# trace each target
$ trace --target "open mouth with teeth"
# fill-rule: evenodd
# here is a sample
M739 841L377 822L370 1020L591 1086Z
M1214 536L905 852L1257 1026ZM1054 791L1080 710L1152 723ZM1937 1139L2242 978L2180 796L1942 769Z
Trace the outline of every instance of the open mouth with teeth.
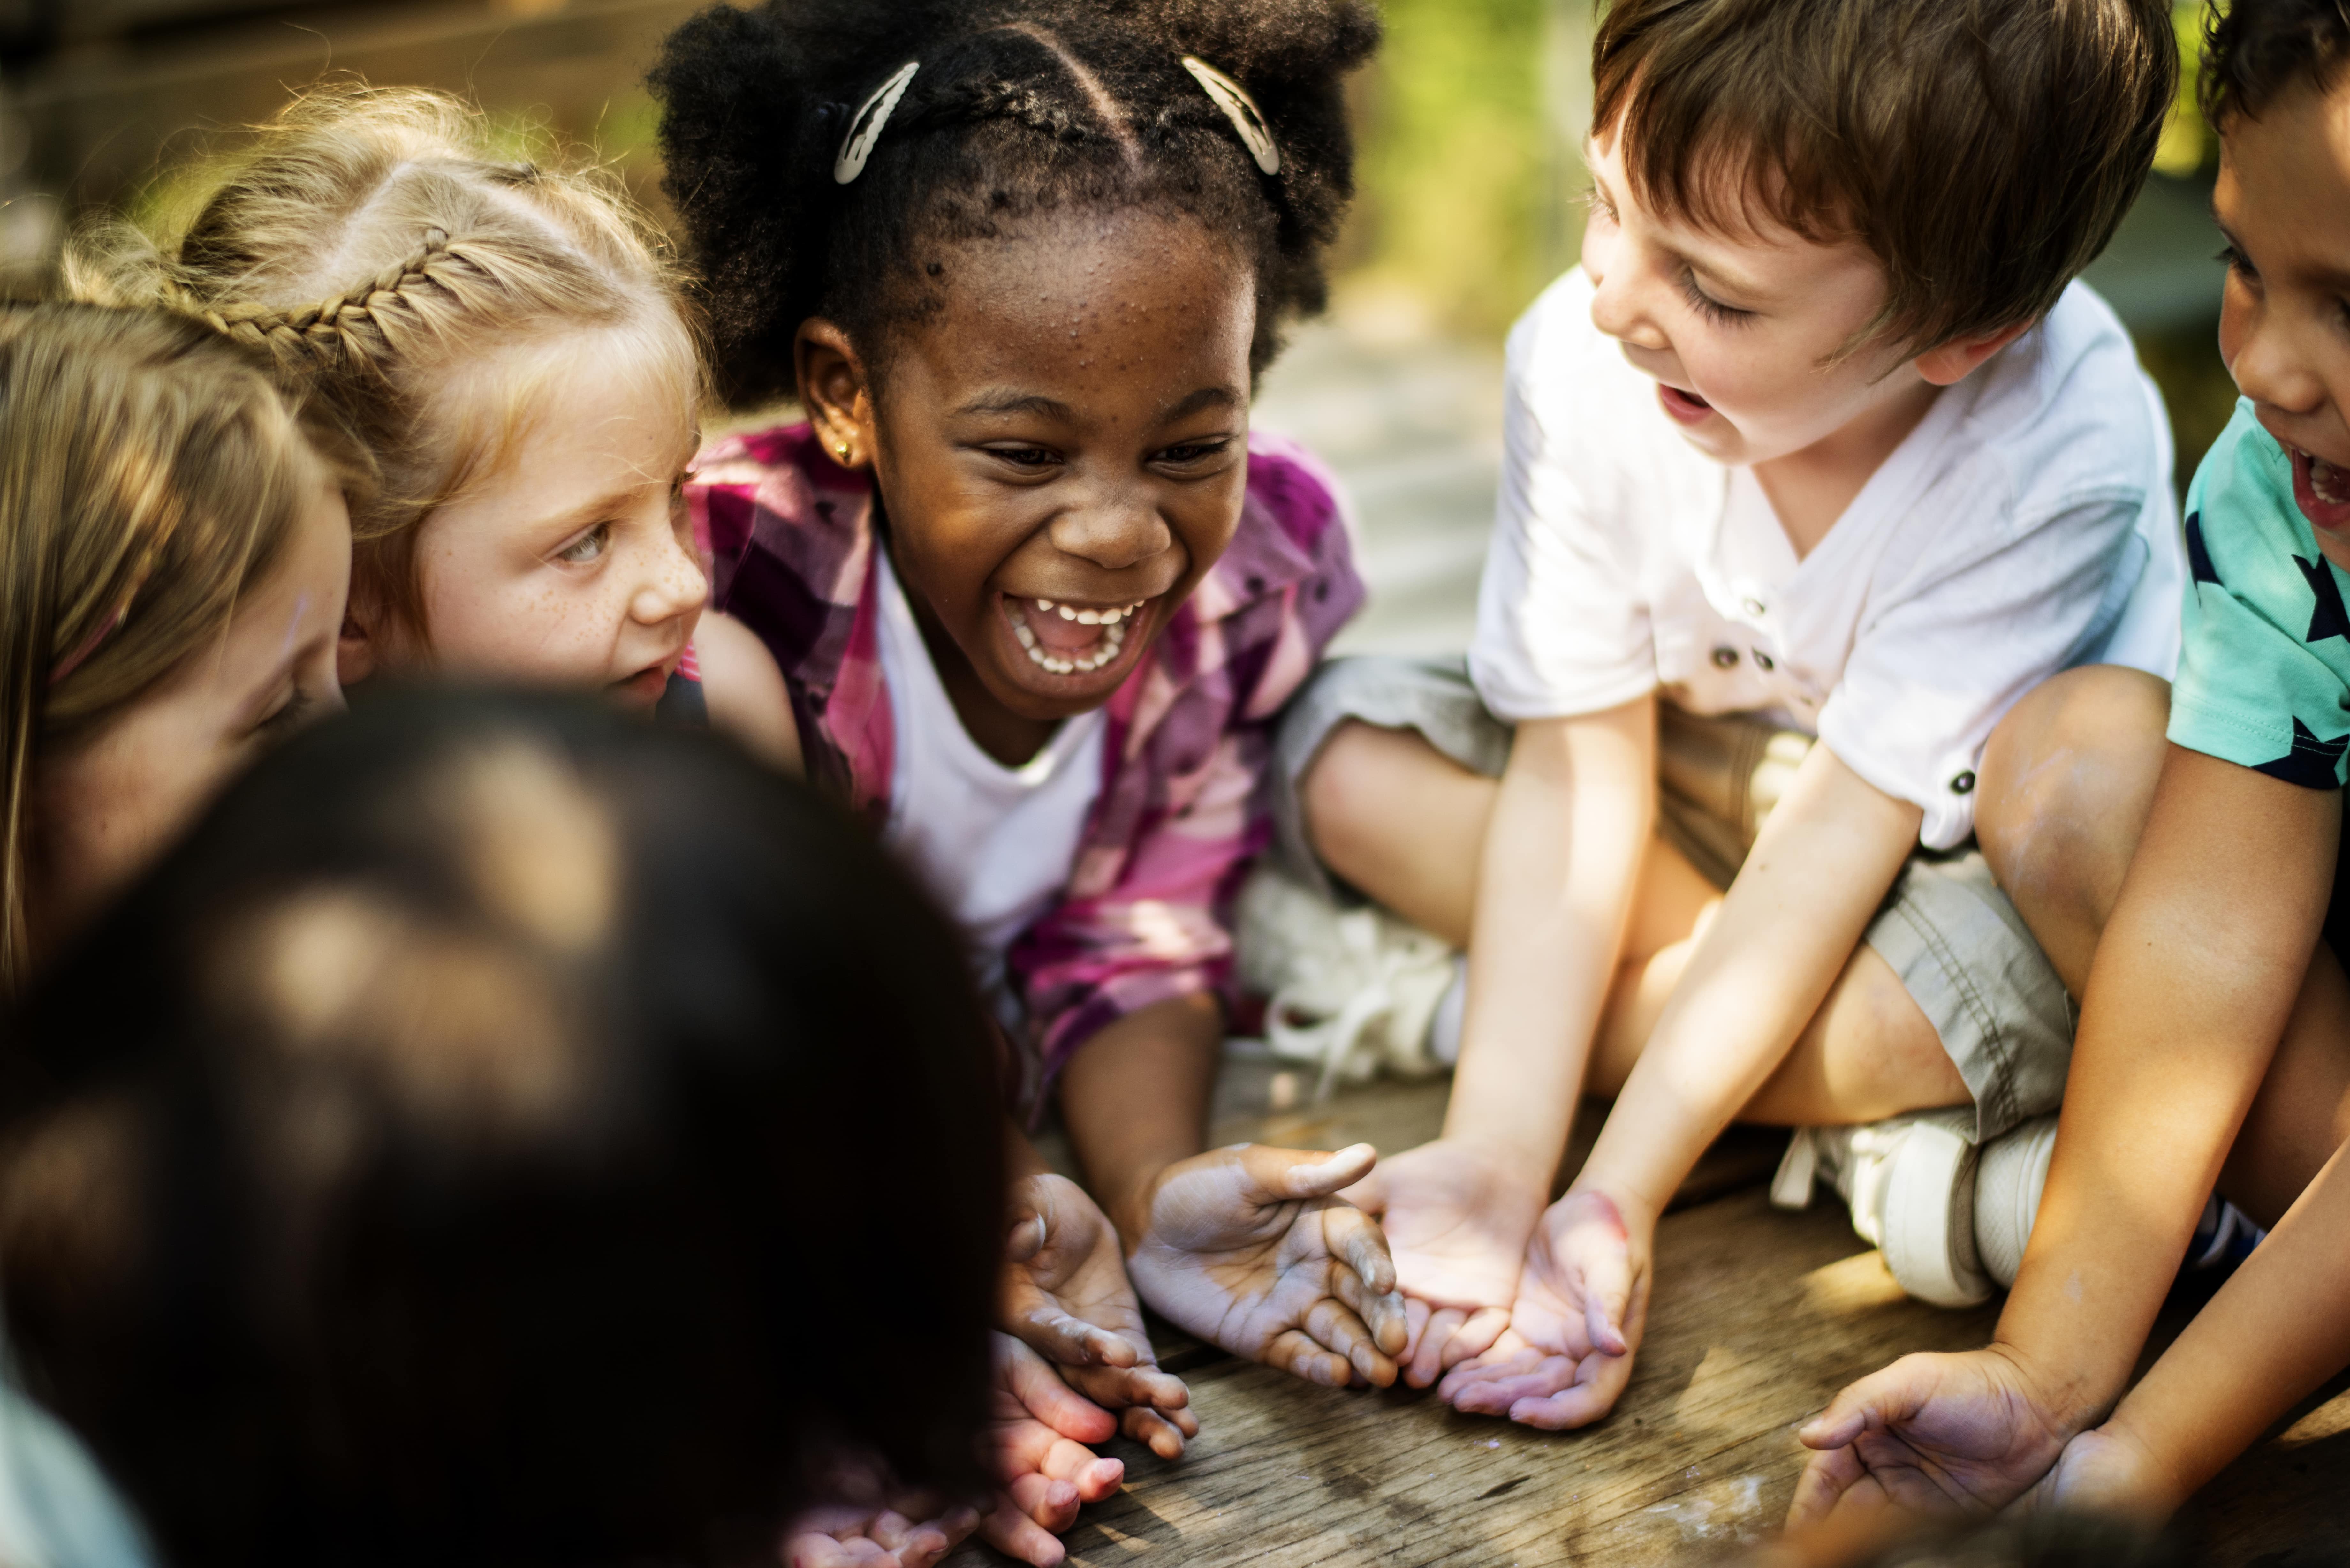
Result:
M2330 533L2350 531L2350 466L2334 463L2294 447L2286 447L2292 461L2296 504L2314 527Z
M1128 638L1149 600L1105 606L1086 606L1044 598L1015 598L1006 595L1001 601L1014 636L1033 663L1049 673L1065 676L1088 674L1114 664L1124 650Z

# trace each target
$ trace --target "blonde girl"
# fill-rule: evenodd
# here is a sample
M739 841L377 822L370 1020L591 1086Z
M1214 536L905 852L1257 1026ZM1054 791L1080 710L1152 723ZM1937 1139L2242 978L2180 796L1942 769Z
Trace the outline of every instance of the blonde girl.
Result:
M352 548L345 489L364 493L356 461L331 420L295 412L275 387L265 364L188 319L79 304L0 308L0 992L16 993L30 971L190 821L218 787L275 738L341 703L335 660Z
M184 230L150 235L119 228L85 240L68 262L72 287L91 297L161 304L261 349L308 380L367 445L383 477L376 497L356 515L353 587L340 655L346 683L388 670L608 691L627 707L712 720L779 764L797 764L782 679L756 639L702 611L707 587L679 490L698 443L701 356L673 271L616 183L596 170L518 161L496 154L481 117L446 95L343 86L307 93L255 134L244 156L203 193Z

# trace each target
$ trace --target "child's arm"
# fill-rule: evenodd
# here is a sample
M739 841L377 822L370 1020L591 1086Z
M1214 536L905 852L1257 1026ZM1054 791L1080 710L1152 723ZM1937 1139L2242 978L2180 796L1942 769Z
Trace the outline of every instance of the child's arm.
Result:
M2248 1259L2102 1427L2074 1437L2035 1496L2054 1507L2167 1517L2257 1439L2269 1426L2350 1361L2350 1158L2338 1151L2268 1239Z
M1642 1325L1653 1230L1671 1195L1704 1151L1775 1070L1830 992L1917 840L1920 809L1875 789L1821 744L1812 749L1694 952L1583 1170L1538 1231L1507 1334L1480 1366L1457 1368L1443 1386L1457 1406L1550 1427L1580 1425L1607 1413L1626 1384Z
M2342 797L2172 746L2144 835L2092 965L2051 1172L2024 1260L1991 1348L1967 1356L1912 1355L1846 1390L1802 1436L1817 1449L1797 1494L1795 1519L1825 1517L1850 1494L1856 1508L1891 1498L1916 1506L2002 1506L2035 1482L2071 1437L2098 1419L2123 1390L2193 1229L2300 993L2329 898Z
M1656 701L1651 696L1597 714L1521 724L1485 834L1477 877L1463 1045L1440 1138L1387 1161L1360 1194L1386 1225L1403 1287L1413 1299L1410 1382L1424 1387L1460 1358L1486 1350L1503 1330L1532 1234L1565 1147L1593 1037L1615 973L1655 809Z

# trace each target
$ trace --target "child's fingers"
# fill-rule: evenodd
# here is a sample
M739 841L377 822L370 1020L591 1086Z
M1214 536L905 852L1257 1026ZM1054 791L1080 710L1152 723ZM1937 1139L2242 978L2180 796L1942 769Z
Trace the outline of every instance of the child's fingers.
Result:
M1841 1502L1867 1472L1855 1448L1846 1446L1813 1454L1799 1478L1784 1525L1792 1531L1825 1523Z
M1071 1482L1033 1472L1009 1480L1003 1490L1021 1512L1039 1527L1058 1535L1073 1524L1082 1501L1076 1487Z
M1442 1353L1442 1365L1447 1370L1461 1362L1483 1355L1493 1347L1508 1329L1511 1319L1510 1310L1503 1307L1485 1307L1474 1313L1456 1330Z
M1032 1417L1063 1437L1087 1443L1103 1442L1116 1431L1117 1422L1107 1412L1074 1391L1055 1369L1023 1344L1014 1340L1007 1360L1010 1390Z
M1459 1329L1467 1322L1468 1313L1455 1306L1433 1309L1417 1297L1406 1299L1408 1363L1404 1371L1404 1380L1410 1387L1426 1388L1438 1379L1442 1366L1441 1355Z
M1798 1430L1798 1440L1814 1449L1842 1449L1855 1441L1866 1428L1889 1427L1914 1416L1925 1399L1917 1385L1931 1379L1922 1375L1930 1364L1923 1356L1907 1356L1841 1389L1823 1412Z
M1471 1385L1526 1375L1550 1358L1545 1353L1520 1344L1498 1347L1483 1355L1465 1362L1448 1372L1438 1386L1439 1397L1451 1403L1458 1392Z
M1013 1216L1009 1228L1005 1251L1006 1261L1017 1264L1024 1264L1035 1257L1042 1250L1049 1235L1049 1223L1045 1216L1032 1207L1024 1207Z
M1267 1345L1262 1358L1264 1364L1323 1386L1344 1387L1349 1380L1351 1367L1346 1357L1326 1352L1304 1333L1295 1328L1284 1331Z
M1371 1341L1384 1355L1392 1358L1402 1355L1409 1342L1408 1311L1404 1297L1395 1290L1377 1294L1366 1286L1360 1274L1351 1267L1340 1266L1330 1270L1331 1290L1337 1299L1360 1317Z
M1587 1425L1605 1417L1613 1409L1629 1378L1630 1356L1593 1354L1575 1365L1574 1383L1552 1395L1523 1399L1513 1404L1508 1410L1511 1420L1549 1430L1565 1430Z
M1066 1481L1075 1488L1080 1501L1098 1501L1117 1492L1123 1481L1123 1462L1119 1459L1100 1457L1086 1447L1065 1439L1053 1445L1039 1467L1042 1473L1052 1480Z
M1134 1407L1123 1412L1122 1427L1128 1437L1149 1447L1156 1457L1165 1460L1180 1459L1184 1451L1187 1434L1157 1411L1144 1407Z
M1398 1373L1394 1362L1382 1353L1366 1322L1341 1301L1326 1296L1309 1310L1305 1325L1309 1334L1318 1343L1346 1358L1355 1373L1378 1387L1391 1386Z
M1335 1204L1322 1211L1325 1245L1359 1277L1371 1294L1383 1295L1395 1292L1398 1279L1388 1241L1377 1221L1365 1212L1351 1206Z
M1462 1381L1448 1397L1454 1408L1469 1414L1508 1415L1523 1402L1546 1400L1574 1385L1577 1365L1571 1358L1549 1355L1532 1367Z
M1256 1191L1247 1196L1261 1206L1331 1196L1366 1176L1376 1163L1376 1150L1368 1144L1357 1144L1335 1152L1284 1149L1264 1145L1246 1145L1236 1151L1243 1174Z
M1117 1367L1132 1367L1139 1358L1133 1345L1120 1335L1075 1316L1041 1295L1035 1303L1017 1319L1014 1325L1018 1336L1045 1359L1067 1367L1096 1366Z
M1388 1201L1384 1168L1375 1167L1369 1173L1339 1192L1338 1196L1357 1208L1375 1217L1385 1215Z
M1066 1550L1053 1534L1038 1525L1009 1497L1005 1495L980 1524L981 1538L1006 1555L1037 1568L1056 1568L1066 1558Z

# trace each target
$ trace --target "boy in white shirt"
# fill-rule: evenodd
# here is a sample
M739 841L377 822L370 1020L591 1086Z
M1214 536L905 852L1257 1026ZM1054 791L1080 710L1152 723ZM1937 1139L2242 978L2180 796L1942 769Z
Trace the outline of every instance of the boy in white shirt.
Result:
M1779 1187L1800 1201L1822 1163L1912 1293L1951 1303L1981 1298L2021 1254L2070 1051L2067 994L1991 873L2040 827L2023 812L1968 850L1987 741L2014 701L2061 669L2104 660L2169 676L2184 577L2164 416L2116 319L2074 275L2104 246L2143 181L2177 78L2168 5L2156 0L1617 0L1596 37L1593 212L1581 269L1554 286L1513 334L1504 486L1469 668L1366 659L1332 666L1301 701L1282 737L1304 835L1331 873L1469 951L1467 1014L1444 1136L1384 1164L1358 1197L1382 1211L1412 1315L1408 1377L1468 1409L1559 1428L1604 1416L1625 1386L1646 1314L1653 1225L1703 1148L1734 1118L1849 1130L1799 1134ZM1544 1210L1579 1092L1619 1094L1596 1149L1562 1199Z

